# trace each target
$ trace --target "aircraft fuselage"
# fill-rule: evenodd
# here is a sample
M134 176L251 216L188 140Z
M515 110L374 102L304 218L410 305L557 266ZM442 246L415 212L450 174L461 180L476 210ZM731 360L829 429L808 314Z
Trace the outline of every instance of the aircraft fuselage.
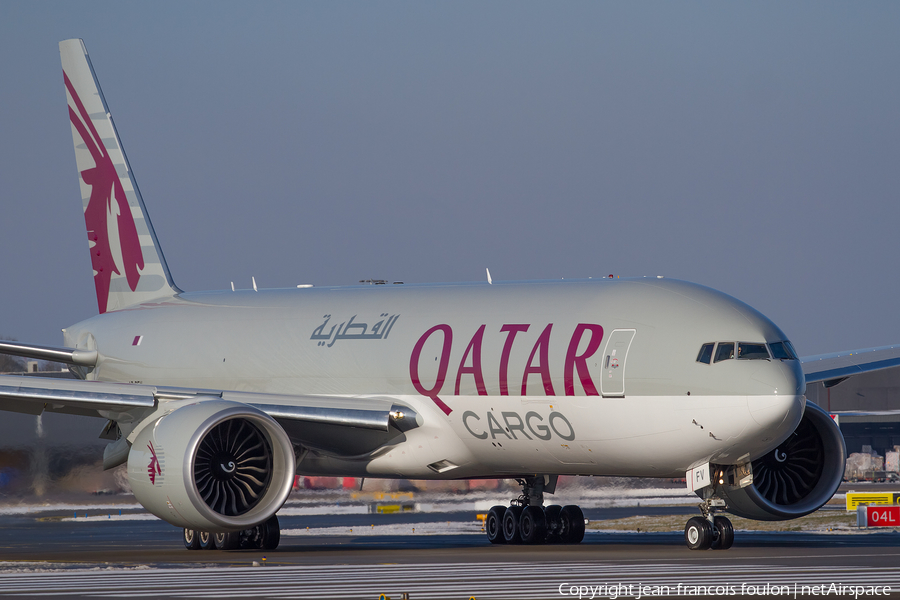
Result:
M421 424L388 447L350 459L321 452L306 455L298 470L310 474L428 478L456 478L540 473L674 477L701 463L735 464L760 457L794 431L804 411L804 381L798 360L732 358L708 363L697 361L701 345L714 342L772 344L788 339L769 319L740 301L709 288L672 279L636 279L477 284L391 285L187 293L94 317L65 330L66 346L99 350L100 359L88 379L264 393L393 398L420 416Z

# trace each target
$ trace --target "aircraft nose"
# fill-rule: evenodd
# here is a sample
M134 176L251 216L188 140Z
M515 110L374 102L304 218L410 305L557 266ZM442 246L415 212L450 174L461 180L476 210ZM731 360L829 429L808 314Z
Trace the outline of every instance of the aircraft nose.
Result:
M788 432L792 431L798 425L805 406L805 398L800 395L781 395L777 396L752 396L748 398L748 409L753 419L764 430L774 430L789 426Z
M772 438L779 438L787 435L795 429L802 417L805 406L805 381L798 361L774 361L769 363L753 376L756 381L764 384L769 393L748 397L748 406L751 416L766 434Z
M798 360L775 360L773 361L765 361L752 376L753 380L764 385L767 392L773 395L789 395L802 396L805 392L805 380Z

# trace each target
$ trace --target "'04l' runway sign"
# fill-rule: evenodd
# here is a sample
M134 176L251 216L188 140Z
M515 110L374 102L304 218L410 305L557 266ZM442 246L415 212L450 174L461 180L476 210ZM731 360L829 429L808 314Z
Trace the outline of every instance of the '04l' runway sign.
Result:
M900 526L900 506L866 506L866 518L865 522L867 527L895 527Z

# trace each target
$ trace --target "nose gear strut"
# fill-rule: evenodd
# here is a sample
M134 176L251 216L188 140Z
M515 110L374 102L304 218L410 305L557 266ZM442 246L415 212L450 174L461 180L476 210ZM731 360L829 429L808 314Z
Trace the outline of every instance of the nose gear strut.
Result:
M726 507L725 501L712 494L712 490L704 489L704 501L698 506L703 516L690 518L685 527L684 536L687 547L692 550L705 550L710 549L725 550L730 548L734 541L734 529L729 519L723 516L716 515L716 511Z

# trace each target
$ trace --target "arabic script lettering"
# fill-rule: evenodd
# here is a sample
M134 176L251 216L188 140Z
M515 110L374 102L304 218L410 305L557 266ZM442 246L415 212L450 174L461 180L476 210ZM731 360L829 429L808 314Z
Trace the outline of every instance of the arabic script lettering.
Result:
M398 314L381 313L376 323L370 327L368 323L357 321L358 315L353 315L347 320L339 324L332 324L329 329L328 325L332 317L331 313L323 316L324 322L314 329L310 339L318 342L318 346L332 347L339 340L375 340L386 339L400 315Z

